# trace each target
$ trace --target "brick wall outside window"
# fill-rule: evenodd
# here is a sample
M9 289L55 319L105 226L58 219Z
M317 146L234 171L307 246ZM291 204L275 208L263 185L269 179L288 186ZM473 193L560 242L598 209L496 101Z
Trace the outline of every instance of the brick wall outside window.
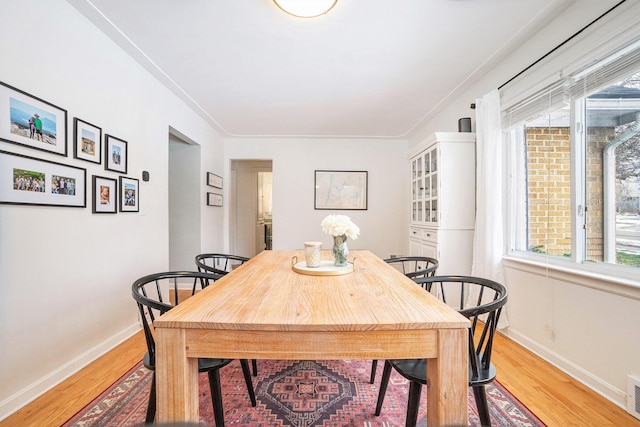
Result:
M527 148L528 192L528 233L529 245L528 250L556 256L569 256L571 252L571 176L570 129L566 127L551 128L547 127L540 128L527 128L526 134ZM603 150L614 136L614 128L598 128L590 127L587 136L587 198L587 222L586 226L587 246L587 259L600 262L603 258Z

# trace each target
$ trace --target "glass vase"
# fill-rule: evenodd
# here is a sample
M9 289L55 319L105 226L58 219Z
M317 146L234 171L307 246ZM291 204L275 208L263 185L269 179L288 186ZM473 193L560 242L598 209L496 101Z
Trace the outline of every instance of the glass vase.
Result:
M347 245L347 235L342 235L340 236L333 236L334 242L332 250L334 263L335 266L342 267L347 265L347 259L349 251Z

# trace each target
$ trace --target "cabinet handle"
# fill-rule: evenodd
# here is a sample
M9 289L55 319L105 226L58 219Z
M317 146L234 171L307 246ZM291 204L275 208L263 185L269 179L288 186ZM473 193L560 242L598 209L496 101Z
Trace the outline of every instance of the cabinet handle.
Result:
M431 237L431 234L429 233L427 233L427 237Z

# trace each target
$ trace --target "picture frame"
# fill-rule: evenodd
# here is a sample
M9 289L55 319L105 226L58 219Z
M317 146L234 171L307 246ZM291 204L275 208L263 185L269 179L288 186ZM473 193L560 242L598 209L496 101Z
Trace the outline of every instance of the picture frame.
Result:
M108 134L105 134L105 170L108 170L118 172L125 174L127 173L127 160L128 155L127 148L127 142Z
M139 212L139 181L138 179L119 176L120 212Z
M0 81L0 140L67 157L67 111L49 102L7 84Z
M223 178L219 176L209 172L207 172L207 185L216 188L222 189L223 187Z
M82 208L86 207L86 169L0 150L0 204L76 207Z
M102 130L101 128L75 117L74 120L74 141L73 145L74 149L74 158L83 160L94 163L101 164L102 160Z
M315 176L314 209L319 210L368 210L368 171L315 170Z
M93 196L92 201L92 213L108 213L113 214L117 213L118 200L117 181L116 179L93 175L92 178L92 192Z
M207 205L210 206L222 207L223 205L223 197L221 194L209 192L207 194Z

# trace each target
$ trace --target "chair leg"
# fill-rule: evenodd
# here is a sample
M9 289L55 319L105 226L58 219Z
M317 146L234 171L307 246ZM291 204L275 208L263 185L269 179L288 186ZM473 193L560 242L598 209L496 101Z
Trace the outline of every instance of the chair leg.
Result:
M155 418L156 406L156 376L154 371L153 373L151 386L150 390L148 406L147 410L145 424L152 424Z
M209 371L208 370L208 375L211 392L214 416L215 424L216 427L224 427L224 411L222 405L222 397L220 380L219 369L214 369Z
M252 406L255 407L256 405L256 400L253 386L251 377L251 373L249 367L248 360L242 358L240 361L244 377L247 387Z
M370 383L373 384L375 380L375 377L377 369L377 360L373 360L371 366Z
M482 427L491 427L491 422L487 400L485 386L483 385L481 386L475 386L471 388L473 388L474 396L476 403L477 408L480 421Z
M422 386L419 382L410 381L409 400L407 408L406 423L406 427L416 427L417 421Z
M377 402L375 413L376 417L380 415L390 376L392 368L392 366L389 361L385 361L383 372L381 380L379 392Z
M254 358L252 361L253 376L257 376L258 374L257 362Z

